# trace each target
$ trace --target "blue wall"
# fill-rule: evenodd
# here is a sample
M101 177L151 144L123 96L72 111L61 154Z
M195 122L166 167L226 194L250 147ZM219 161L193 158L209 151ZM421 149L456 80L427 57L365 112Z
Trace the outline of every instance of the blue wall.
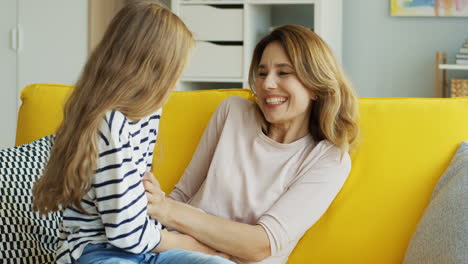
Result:
M447 52L449 63L454 63L454 58L464 39L468 37L468 18L442 17L390 17L390 0L343 0L343 64L359 96L364 97L434 97L434 70L435 54L438 50ZM449 77L468 78L468 71L449 71Z

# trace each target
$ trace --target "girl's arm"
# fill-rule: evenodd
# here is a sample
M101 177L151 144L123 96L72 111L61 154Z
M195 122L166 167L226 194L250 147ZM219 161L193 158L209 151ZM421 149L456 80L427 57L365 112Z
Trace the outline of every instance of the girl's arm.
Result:
M156 247L160 240L160 230L153 220L147 214L147 202L144 189L138 169L133 161L134 155L133 148L127 128L128 122L125 116L117 111L109 111L102 122L100 128L100 134L98 146L99 156L97 163L97 168L93 177L91 193L94 197L92 203L98 209L95 217L101 219L108 243L122 250L136 254L146 253Z
M95 204L100 214L95 216L101 218L108 241L112 245L123 250L136 254L144 253L149 251L160 252L178 248L226 257L189 236L165 231L160 229L160 224L154 222L147 214L147 202L144 188L137 169L132 161L133 154L130 138L124 133L127 122L125 117L119 112L110 112L109 117L110 122L103 122L101 129L100 151L97 170L94 178L93 187L95 198Z
M159 184L156 179L148 174L143 181L147 194L149 205L148 213L168 228L173 229L196 238L202 243L216 250L249 262L258 262L270 256L270 243L266 232L262 226L245 224L231 221L204 213L198 209L183 203L164 198L160 189ZM151 210L157 207L151 205L158 205L156 210Z

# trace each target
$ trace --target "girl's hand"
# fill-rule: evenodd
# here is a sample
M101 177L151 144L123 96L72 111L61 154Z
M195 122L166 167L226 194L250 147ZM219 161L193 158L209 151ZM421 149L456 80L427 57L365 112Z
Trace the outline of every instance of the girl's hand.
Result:
M159 183L151 172L146 172L142 179L143 184L145 189L148 202L148 215L159 222L165 225L165 221L169 214L169 203L166 198L164 191L162 191Z

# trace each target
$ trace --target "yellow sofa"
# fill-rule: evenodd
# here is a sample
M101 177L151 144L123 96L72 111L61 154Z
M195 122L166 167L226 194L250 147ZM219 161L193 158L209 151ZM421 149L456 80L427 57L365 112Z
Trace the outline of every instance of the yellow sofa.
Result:
M289 263L380 263L401 263L410 239L423 212L429 201L433 188L447 166L460 142L468 139L468 98L444 99L420 99L416 98L394 99L379 99L361 98L360 103L360 120L361 136L359 149L352 153L352 171L345 185L327 212L303 237L290 257ZM183 172L211 115L222 100L230 96L239 96L252 99L251 91L244 89L183 92L174 92L164 108L160 126L160 137L155 148L154 173L160 181L164 191L169 192ZM16 144L23 144L53 133L62 118L62 106L72 87L54 84L36 84L25 88L20 96L23 102L19 113Z

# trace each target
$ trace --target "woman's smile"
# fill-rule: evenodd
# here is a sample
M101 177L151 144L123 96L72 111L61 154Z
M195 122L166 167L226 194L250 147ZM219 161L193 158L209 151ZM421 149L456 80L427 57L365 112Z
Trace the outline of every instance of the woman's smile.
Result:
M288 101L288 98L284 96L278 96L274 95L272 96L267 96L265 99L265 103L268 108L275 108L284 104Z

